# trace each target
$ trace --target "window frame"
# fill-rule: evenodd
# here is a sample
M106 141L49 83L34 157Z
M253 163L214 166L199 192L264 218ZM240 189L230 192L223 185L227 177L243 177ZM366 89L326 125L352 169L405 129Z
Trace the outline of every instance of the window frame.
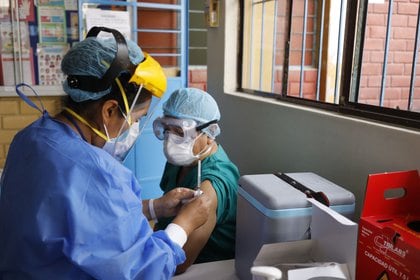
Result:
M368 1L356 0L358 1L347 1L346 16L344 38L345 42L353 42L344 44L342 62L339 93L339 103L337 104L291 96L287 96L285 92L280 93L282 94L249 89L242 87L242 78L241 63L238 63L238 69L237 74L238 85L237 90L248 95L263 97L304 106L338 113L346 116L357 117L385 124L390 124L407 128L420 129L420 112L416 112L353 102L350 100L351 96L357 96L359 91L359 84L361 73L361 67L357 67L362 65L363 49L367 16L367 9ZM243 57L243 49L244 8L245 2L239 1L240 26L238 52L238 62L241 62ZM358 71L352 72L356 65Z

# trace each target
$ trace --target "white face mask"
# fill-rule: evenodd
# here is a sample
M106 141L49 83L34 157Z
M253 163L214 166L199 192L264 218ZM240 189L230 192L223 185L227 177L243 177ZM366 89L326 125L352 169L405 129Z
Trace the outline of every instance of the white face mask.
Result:
M121 110L122 115L124 116L125 120L119 131L118 136L114 138L110 138L106 125L104 124L105 131L107 140L102 148L118 160L122 162L124 161L127 155L134 145L153 114L154 111L157 107L158 101L153 105L152 109L148 109L149 113L145 116L143 116L135 122L131 124L129 128L122 133L120 132L124 129L125 123L129 124L131 120L130 117L130 112L132 112L138 98L142 89L143 85L141 85L138 90L128 114L129 115L125 115ZM123 92L124 96L126 94ZM150 103L147 105L150 106Z
M196 140L203 134L201 133L195 138L188 138L186 139L177 135L169 132L165 138L164 145L164 153L169 163L179 166L187 166L191 164L200 158L200 156L208 152L211 148L211 146L205 149L196 155L194 155L193 150L194 145Z
M125 131L115 138L110 138L107 130L105 124L104 126L106 134L108 138L105 144L102 148L117 159L123 161L135 143L140 134L140 121L134 123Z

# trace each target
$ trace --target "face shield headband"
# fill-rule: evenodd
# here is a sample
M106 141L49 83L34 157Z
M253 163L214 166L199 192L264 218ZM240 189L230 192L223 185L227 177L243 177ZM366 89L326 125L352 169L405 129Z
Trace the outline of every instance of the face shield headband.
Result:
M124 71L128 71L131 72L135 69L135 65L132 64L129 58L129 53L126 41L123 35L117 30L105 27L99 27L95 26L90 29L86 37L96 37L101 31L110 33L114 36L117 46L117 51L115 57L110 66L102 78L94 77L96 76L76 75L69 75L67 78L68 85L72 88L78 89L91 92L98 92L103 91L107 89L111 86L113 81Z

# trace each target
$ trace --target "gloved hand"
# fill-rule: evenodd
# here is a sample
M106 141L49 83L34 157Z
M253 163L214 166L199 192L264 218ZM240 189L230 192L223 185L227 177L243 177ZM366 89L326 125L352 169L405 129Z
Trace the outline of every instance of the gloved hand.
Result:
M202 225L206 222L209 216L210 212L211 201L205 194L197 196L191 200L187 203L183 204L178 214L172 222L179 225L184 229L188 236L196 229Z
M187 188L183 188L179 187L172 190L167 193L161 197L153 201L154 210L157 218L166 217L172 217L177 215L182 206L182 201L188 200L194 198L195 191Z

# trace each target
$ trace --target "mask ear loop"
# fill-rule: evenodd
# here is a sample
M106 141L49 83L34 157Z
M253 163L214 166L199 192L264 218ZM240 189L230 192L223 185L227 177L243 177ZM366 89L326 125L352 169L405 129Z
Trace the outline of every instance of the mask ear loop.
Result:
M136 104L138 98L139 98L141 90L142 90L143 86L143 84L141 84L137 92L132 104L130 108L130 114ZM128 105L128 102L127 103Z
M144 85L141 85L138 90L131 106L129 110L128 109L128 114L126 120L127 121L129 125L131 125L131 112L133 109L140 94L141 90L143 86ZM119 137L121 136L123 128L124 128L124 122L120 129L116 138L115 144L114 145L114 149L117 142ZM122 93L124 99L124 97L126 98L125 92L122 88ZM128 121L129 119L130 121Z
M115 80L120 90L122 96L125 109L127 113L127 116L126 116L123 114L126 118L128 122L129 125L131 125L131 116L130 114L131 110L129 109L128 102L125 92L124 88L123 88L121 83L119 79L120 78L116 78ZM132 103L135 104L135 102Z
M116 150L119 138L122 134L125 122L126 122L131 126L131 112L133 109L137 101L142 89L143 85L140 85L132 104L129 110L128 111L128 115L125 119L125 121L120 128L116 138L113 144L113 155L115 155L115 150ZM124 89L121 86L120 88L122 95L124 100L124 97L127 101L126 96ZM127 107L126 108L128 107L128 102L125 102ZM139 137L141 133L141 130L138 135ZM106 130L106 126L104 125L105 130ZM127 120L129 120L130 118L130 121Z

